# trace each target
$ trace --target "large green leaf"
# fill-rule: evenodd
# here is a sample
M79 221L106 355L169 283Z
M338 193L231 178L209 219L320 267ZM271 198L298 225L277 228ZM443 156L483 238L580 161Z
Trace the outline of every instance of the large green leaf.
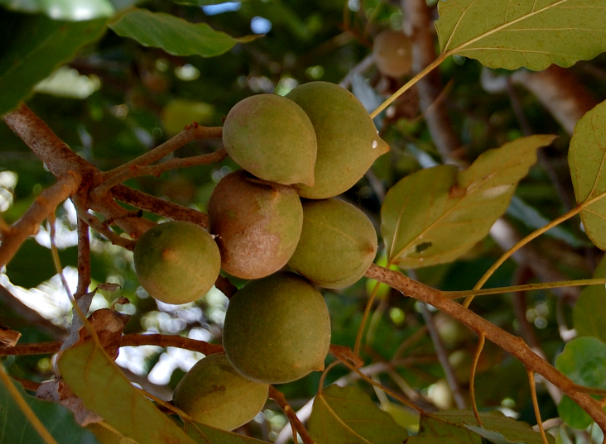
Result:
M197 443L202 444L260 444L265 442L256 439L233 433L230 433L215 429L211 427L198 423L190 423L185 426L186 433Z
M456 443L482 444L484 438L496 444L518 443L535 444L543 444L541 435L533 430L529 424L506 417L499 412L480 413L483 425L479 427L472 411L464 410L449 410L421 416L419 438L410 438L407 444ZM553 438L548 434L548 440L553 443ZM449 437L453 441L448 441Z
M134 9L124 15L117 21L108 26L120 36L132 38L145 46L158 47L171 54L183 56L188 55L199 55L203 57L211 57L219 55L229 50L237 43L245 43L257 38L253 36L241 38L234 38L225 33L213 30L207 23L191 23L169 14L152 12L142 9Z
M492 68L516 69L522 67L537 70L546 69L552 62L567 68L579 60L588 60L606 50L606 8L600 1L590 0L520 0L513 2L509 0L447 0L439 2L439 12L440 18L436 23L441 51L454 53L479 60L483 64Z
M597 338L606 344L606 289L604 285L587 286L581 293L576 302L573 312L573 318L574 326L579 336L591 336ZM606 256L603 257L595 271L593 277L596 278L606 278Z
M64 352L59 360L59 366L62 376L74 393L82 399L86 407L102 416L104 420L126 437L140 443L155 443L192 444L196 443L211 444L236 444L244 442L254 443L259 441L248 439L232 433L214 429L197 423L193 431L187 432L196 438L191 438L170 419L162 413L125 378L117 366L102 349L96 346L94 342L90 341L85 343L80 343Z
M407 432L397 424L389 414L383 411L373 403L368 395L352 387L341 387L334 385L324 390L316 396L309 422L309 433L317 444L400 444L407 436Z
M570 144L568 160L577 204L581 204L606 192L606 142L606 102L602 102L587 113L576 124ZM602 250L606 250L606 199L601 199L585 208L581 213L581 218L586 232L590 239Z
M77 424L70 410L56 403L38 399L25 393L24 389L20 383L13 381L18 391L32 409L35 414L49 432L58 443L83 444L98 444L93 434ZM46 444L45 440L40 436L14 400L4 384L0 380L0 443L13 444Z
M82 46L101 37L106 27L106 18L88 21L72 22L52 20L44 16L34 16L24 19L20 28L20 32L10 43L10 47L0 60L0 116L13 109L23 100L27 98L36 84L50 75L59 65L72 59Z
M75 21L88 20L104 17L110 17L114 12L114 8L108 0L55 0L51 1L45 0L0 0L0 5L13 10L31 13L36 12L44 13L54 20L71 20Z
M405 268L414 268L452 261L466 252L477 242L487 235L492 225L506 210L519 180L527 174L529 167L536 162L536 150L551 143L555 136L547 135L538 135L518 139L503 146L483 153L467 170L459 171L453 165L445 165L419 171L402 179L387 193L381 210L382 228L389 262Z

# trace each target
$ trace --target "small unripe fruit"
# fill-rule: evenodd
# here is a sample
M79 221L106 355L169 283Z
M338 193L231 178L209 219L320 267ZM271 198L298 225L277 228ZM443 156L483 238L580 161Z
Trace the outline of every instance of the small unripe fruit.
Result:
M288 263L295 270L313 282L320 286L328 288L341 288L352 284L361 278L374 260L377 250L377 237L374 227L366 215L356 207L346 202L336 199L303 202L304 219L302 232L298 246Z
M307 280L293 273L280 272L259 280L250 281L231 299L226 314L223 335L223 343L226 354L232 364L243 376L256 381L274 384L285 383L299 379L314 371L323 370L330 343L330 320L328 310L321 293Z
M243 279L256 279L267 276L282 268L291 257L297 245L302 227L303 213L300 200L295 190L291 187L254 178L244 171L236 171L224 177L219 183L210 197L208 209L211 232L217 236L216 240L221 253L222 267L226 272Z
M301 85L295 88L286 96L304 109L313 124L317 140L317 157L315 167L313 187L306 184L294 185L300 196L312 199L322 199L332 197L342 193L350 188L361 179L377 157L389 151L389 147L378 135L375 127L365 108L352 93L336 84L318 81Z
M283 184L303 183L313 187L314 181L314 167L316 159L317 145L313 126L305 112L294 102L284 97L273 94L259 94L245 99L237 103L226 116L223 128L223 142L226 150L233 160L250 173L262 179Z
M249 380L235 370L224 354L212 354L197 362L181 380L175 390L173 400L175 405L197 421L212 427L225 430L232 430L252 420L261 410L265 404L268 394L269 385Z
M412 65L412 45L410 40L407 35L400 31L390 30L385 30L378 34L375 38L373 46L373 55L376 65L380 72L387 76L397 78L409 73Z
M163 302L171 304L182 304L192 302L205 295L212 286L219 275L221 258L217 245L208 232L199 226L190 222L180 221L174 221L159 224L145 232L137 242L134 251L134 259L135 269L141 285L151 296Z

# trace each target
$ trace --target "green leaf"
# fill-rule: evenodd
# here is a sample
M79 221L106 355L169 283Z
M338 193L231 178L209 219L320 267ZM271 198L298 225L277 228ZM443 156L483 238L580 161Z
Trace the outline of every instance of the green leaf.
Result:
M604 285L587 286L581 293L576 302L573 312L573 318L574 326L579 336L591 336L597 338L606 344L606 289ZM606 278L606 256L604 256L598 265L593 276L595 278Z
M602 102L584 115L576 124L570 144L568 159L577 205L606 192L606 175L604 166L606 161L606 146L604 142L606 135L606 102ZM601 199L585 208L581 213L581 217L586 233L599 249L606 250L606 199Z
M533 430L531 426L526 423L506 417L499 412L480 413L483 425L482 427L478 426L473 412L465 410L449 410L421 416L420 429L418 439L409 439L408 444L415 444L446 443L448 438L452 438L452 443L466 443L481 444L484 438L496 444L520 443L533 444L544 444L541 435ZM548 440L553 443L553 438L548 434Z
M253 444L260 444L265 442L256 439L233 433L231 433L215 429L211 427L198 423L190 423L185 425L185 430L190 437L198 444L240 444L244 443Z
M169 14L152 12L142 9L134 9L124 15L117 21L109 25L112 30L121 36L131 38L137 41L142 45L161 48L168 53L181 56L190 55L199 55L203 57L211 57L219 55L229 50L237 43L245 43L254 40L258 36L250 36L242 38L234 38L225 33L213 30L207 23L191 23Z
M8 50L0 60L0 116L17 107L20 102L28 97L36 84L50 75L59 65L72 59L82 46L101 37L105 30L107 19L99 19L90 21L72 22L50 20L44 16L35 16L26 18L20 29L20 33L14 38Z
M382 410L374 404L368 395L352 387L341 387L333 385L324 390L316 396L309 422L309 433L317 444L400 444L408 436L406 430L397 425L390 415Z
M588 60L606 50L606 6L593 0L520 0L513 2L509 0L447 0L439 2L438 9L440 18L436 23L441 50L476 59L486 66L493 68L505 68L511 70L524 67L534 70L543 70L553 63L565 67L571 66L579 60Z
M92 433L78 425L74 419L73 414L66 408L56 403L38 399L27 394L20 383L13 381L14 385L38 418L57 442L75 444L97 444L97 441ZM21 444L46 444L45 440L41 437L16 403L4 384L0 380L0 443Z
M405 268L414 268L453 261L467 251L477 242L487 235L492 225L506 210L519 180L527 174L529 167L536 162L536 150L551 143L556 136L538 135L518 139L500 148L486 151L466 170L462 171L451 165L444 165L422 170L406 177L388 191L381 210L382 229L389 261Z
M91 341L76 345L62 353L58 363L62 376L74 393L81 398L87 408L99 414L109 424L126 437L140 443L153 443L168 442L176 444L191 444L195 442L171 420L157 409L153 404L126 379L117 366L107 355L103 350Z
M587 428L594 421L582 408L566 395L564 395L557 407L559 415L564 422L573 428L582 430Z
M69 20L73 21L90 20L99 18L112 16L114 12L114 8L108 0L55 0L51 1L45 0L0 0L0 5L12 10L30 13L43 13L55 20Z

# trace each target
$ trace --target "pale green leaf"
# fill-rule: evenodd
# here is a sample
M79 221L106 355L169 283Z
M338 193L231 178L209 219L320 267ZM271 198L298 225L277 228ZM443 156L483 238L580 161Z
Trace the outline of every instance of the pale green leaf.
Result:
M606 192L606 102L602 102L587 113L576 124L570 144L568 160L577 204L581 204ZM599 249L606 250L606 199L601 199L585 208L581 213L581 217L586 233Z
M597 338L606 344L606 289L604 285L595 285L584 288L576 302L573 312L573 321L574 327L579 336L591 336ZM592 277L606 279L606 256L604 256L598 265Z
M45 0L0 0L0 5L12 10L30 13L43 13L55 20L69 20L73 21L90 20L105 17L109 17L113 15L114 9L111 3L107 0L55 0L51 1Z
M71 22L51 20L44 16L34 16L26 19L20 28L21 32L10 42L3 42L10 45L7 51L0 60L0 115L16 108L19 103L30 95L35 85L47 77L61 64L71 60L82 46L101 37L106 27L106 19L98 19L90 21Z
M109 424L126 437L140 443L160 443L169 442L175 444L195 444L193 440L170 419L162 413L140 392L130 383L104 351L92 341L80 343L63 352L58 363L63 378L75 394L81 398L87 408L99 414Z
M467 170L459 171L453 165L444 165L419 171L402 179L387 193L381 210L382 230L389 262L397 264L403 268L414 268L453 261L469 250L476 243L487 235L492 225L506 210L519 180L523 178L536 160L536 150L551 143L555 136L547 135L539 135L516 139L500 148L487 151L478 157Z
M36 416L58 443L83 444L97 444L97 441L92 433L78 425L74 419L72 412L58 403L39 399L27 394L20 383L13 381L14 385L30 407ZM46 444L45 440L41 437L11 396L4 384L0 380L0 443L13 444Z
M520 0L513 2L509 0L447 0L439 2L438 8L440 19L436 22L436 26L442 52L448 52L476 59L488 67L514 69L525 67L534 70L543 70L553 63L565 67L570 66L579 60L588 60L606 50L606 3L594 0Z
M120 36L132 38L145 46L158 47L171 54L183 56L188 55L198 55L204 57L211 57L219 55L229 50L237 43L244 43L253 40L257 36L252 36L241 38L234 38L225 33L213 30L207 23L191 23L175 16L163 13L156 13L143 9L134 9L124 15L117 21L108 26Z
M309 422L309 433L317 444L400 444L407 436L407 431L397 425L391 416L374 404L368 395L352 387L330 386L316 396Z

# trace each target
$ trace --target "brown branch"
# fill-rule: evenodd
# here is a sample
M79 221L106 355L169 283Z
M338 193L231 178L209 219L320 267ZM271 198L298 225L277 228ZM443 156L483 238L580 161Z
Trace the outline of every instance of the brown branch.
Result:
M530 348L521 338L512 335L454 301L442 297L442 292L415 281L400 273L373 264L366 273L366 277L382 282L401 292L405 295L427 303L444 312L475 331L483 333L488 339L512 355L525 365L527 369L541 375L560 389L572 399L595 420L601 429L606 429L606 414L596 400L587 395L576 390L573 382L536 354Z
M193 222L207 229L209 228L208 216L204 213L175 203L169 202L123 185L118 185L112 189L112 193L115 198L123 202L152 213L173 219Z
M50 214L52 214L60 203L76 192L82 180L82 176L73 172L69 172L64 176L59 178L57 182L40 194L21 218L11 226L9 232L2 232L2 242L0 245L0 269L9 262L25 240L31 235L36 234L42 221Z
M269 397L277 402L287 416L293 430L293 439L295 443L298 441L296 436L297 432L305 444L314 444L314 442L307 430L297 416L296 413L288 403L283 394L274 387L270 385L269 388Z
M123 336L121 340L120 346L131 346L154 345L162 347L175 347L198 352L207 355L223 352L223 347L218 344L213 344L176 335L146 334L129 334Z
M89 228L88 224L79 217L78 217L77 222L78 244L78 285L74 297L77 301L82 296L87 293L91 282L90 253L90 247Z

